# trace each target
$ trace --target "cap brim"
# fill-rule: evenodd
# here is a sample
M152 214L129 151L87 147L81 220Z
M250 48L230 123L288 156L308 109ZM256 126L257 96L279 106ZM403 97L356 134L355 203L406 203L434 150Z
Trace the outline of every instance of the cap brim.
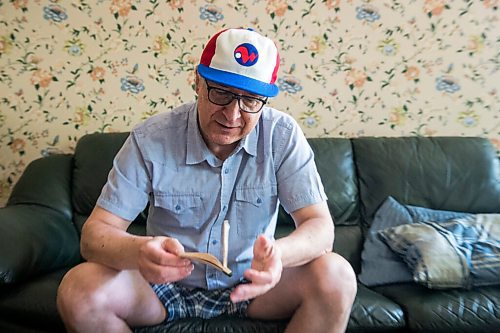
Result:
M276 85L263 82L237 74L225 71L214 69L202 64L198 64L198 71L201 76L206 79L222 85L228 86L244 90L254 94L266 97L273 97L279 94L279 89Z

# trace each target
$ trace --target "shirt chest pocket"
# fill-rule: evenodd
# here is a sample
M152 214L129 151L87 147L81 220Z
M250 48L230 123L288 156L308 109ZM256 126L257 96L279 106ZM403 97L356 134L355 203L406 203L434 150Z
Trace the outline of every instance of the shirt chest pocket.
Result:
M203 201L201 196L193 194L184 195L174 194L165 194L155 194L154 200L155 212L155 216L160 223L164 223L169 227L189 227L197 229L203 224Z
M235 189L235 199L237 219L238 222L237 227L238 235L243 238L248 239L255 239L259 234L263 233L270 222L276 211L278 202L276 186L271 186L259 188L245 188Z

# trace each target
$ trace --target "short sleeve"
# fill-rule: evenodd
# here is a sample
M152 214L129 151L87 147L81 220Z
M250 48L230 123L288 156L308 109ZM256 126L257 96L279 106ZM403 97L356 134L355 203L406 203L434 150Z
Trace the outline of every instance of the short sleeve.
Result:
M281 203L285 210L290 213L301 208L328 200L314 160L314 154L304 135L296 123L292 123L289 127L282 131L282 137L279 141L276 157L277 165L276 164L278 188L278 195Z
M97 205L122 218L130 221L134 220L147 204L151 190L150 171L147 167L149 163L145 161L133 133L132 132L116 156L113 162L113 166L108 176L107 182L103 188L97 202Z

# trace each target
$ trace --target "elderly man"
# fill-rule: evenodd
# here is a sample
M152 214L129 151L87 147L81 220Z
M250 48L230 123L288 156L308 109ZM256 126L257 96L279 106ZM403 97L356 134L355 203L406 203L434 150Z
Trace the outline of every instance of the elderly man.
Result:
M183 105L172 111L154 116L134 128L114 161L111 172L94 209L83 228L81 244L82 255L88 260L67 273L58 290L58 308L69 332L128 332L132 327L152 325L187 317L211 318L223 314L262 319L291 318L286 332L345 332L356 290L356 280L351 266L340 256L331 252L334 236L333 222L326 203L326 197L307 141L293 118L264 105L279 92L275 84L279 63L278 49L271 40L250 29L226 29L213 36L204 48L196 75L197 101ZM233 273L230 277L212 267L182 257L185 252L207 252L220 258L223 225L226 220L230 223L227 265ZM289 236L274 240L279 203L293 216L296 228ZM127 233L128 226L149 202L147 236L138 236Z

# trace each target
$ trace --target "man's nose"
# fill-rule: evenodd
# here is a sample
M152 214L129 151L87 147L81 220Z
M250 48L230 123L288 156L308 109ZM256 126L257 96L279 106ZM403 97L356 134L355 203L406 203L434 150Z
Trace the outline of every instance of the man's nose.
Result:
M234 121L241 117L241 113L239 105L239 102L237 98L235 98L229 104L225 106L224 110L224 114L227 120L230 121Z

